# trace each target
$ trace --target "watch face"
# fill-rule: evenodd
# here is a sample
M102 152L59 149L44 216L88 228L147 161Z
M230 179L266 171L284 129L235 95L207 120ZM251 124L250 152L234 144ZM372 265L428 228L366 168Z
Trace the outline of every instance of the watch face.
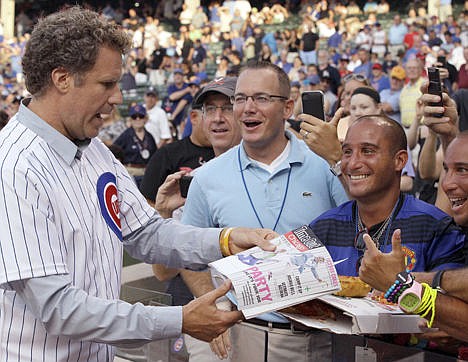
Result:
M404 295L403 295L400 301L399 302L400 307L406 312L413 312L417 309L420 304L421 300L420 297L413 293L408 293Z

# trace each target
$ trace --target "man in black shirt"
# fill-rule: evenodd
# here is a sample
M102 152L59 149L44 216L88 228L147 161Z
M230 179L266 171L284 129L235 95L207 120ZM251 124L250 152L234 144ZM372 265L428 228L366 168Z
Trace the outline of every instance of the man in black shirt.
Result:
M193 54L192 59L192 63L204 64L203 65L204 68L206 57L207 59L207 53L205 49L201 43L200 39L195 40L195 45Z
M341 77L338 71L334 66L330 65L330 57L328 51L323 49L317 51L317 61L319 69L319 74L321 78L328 78L329 80L330 89L336 96L338 93L338 88L341 83Z
M308 26L302 37L300 44L300 55L301 59L305 65L313 64L317 64L316 50L319 40L319 36Z
M160 69L160 67L166 54L166 49L162 47L160 47L159 42L156 38L154 41L154 49L151 55L150 59L151 69Z
M184 170L188 172L200 166L214 157L213 149L204 132L202 126L201 111L200 106L193 105L190 113L193 130L191 136L166 145L156 151L149 161L140 188L142 193L150 203L154 204L158 188L165 180L167 176L178 171Z
M151 55L149 61L149 76L151 84L156 85L160 83L159 79L161 79L161 71L163 75L161 67L163 63L164 59L166 55L166 48L160 47L159 42L156 38L154 41L154 50Z

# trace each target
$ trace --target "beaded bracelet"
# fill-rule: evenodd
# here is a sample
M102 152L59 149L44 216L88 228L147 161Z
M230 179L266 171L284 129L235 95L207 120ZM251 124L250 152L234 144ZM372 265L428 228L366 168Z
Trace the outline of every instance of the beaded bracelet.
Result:
M388 302L392 303L396 303L396 302L401 294L407 289L409 288L409 285L407 284L397 283L399 284L395 284L390 288L393 288L390 293L386 298Z
M396 279L393 285L385 292L384 296L388 302L392 303L396 303L399 297L404 291L412 286L414 279L414 277L410 274L408 270L397 274Z

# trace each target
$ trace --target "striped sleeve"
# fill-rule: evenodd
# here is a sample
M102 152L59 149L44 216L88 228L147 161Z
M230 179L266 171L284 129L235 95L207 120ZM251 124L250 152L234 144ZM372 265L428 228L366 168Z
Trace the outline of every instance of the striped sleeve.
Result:
M0 285L16 280L49 275L68 273L62 253L63 247L60 243L59 232L56 226L49 197L52 193L47 180L39 175L31 164L27 162L26 152L23 147L18 152L14 144L9 147L1 147L5 152L0 160L0 176L2 180L0 192ZM18 142L26 142L25 137L20 137Z

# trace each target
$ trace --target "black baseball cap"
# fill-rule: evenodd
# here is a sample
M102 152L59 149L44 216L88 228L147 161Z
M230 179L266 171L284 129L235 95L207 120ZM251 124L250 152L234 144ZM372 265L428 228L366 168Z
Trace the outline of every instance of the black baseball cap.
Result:
M195 96L193 104L198 106L202 105L206 97L210 92L215 93L219 93L230 97L234 95L236 85L237 81L237 77L220 77L215 79L203 87L197 95Z

